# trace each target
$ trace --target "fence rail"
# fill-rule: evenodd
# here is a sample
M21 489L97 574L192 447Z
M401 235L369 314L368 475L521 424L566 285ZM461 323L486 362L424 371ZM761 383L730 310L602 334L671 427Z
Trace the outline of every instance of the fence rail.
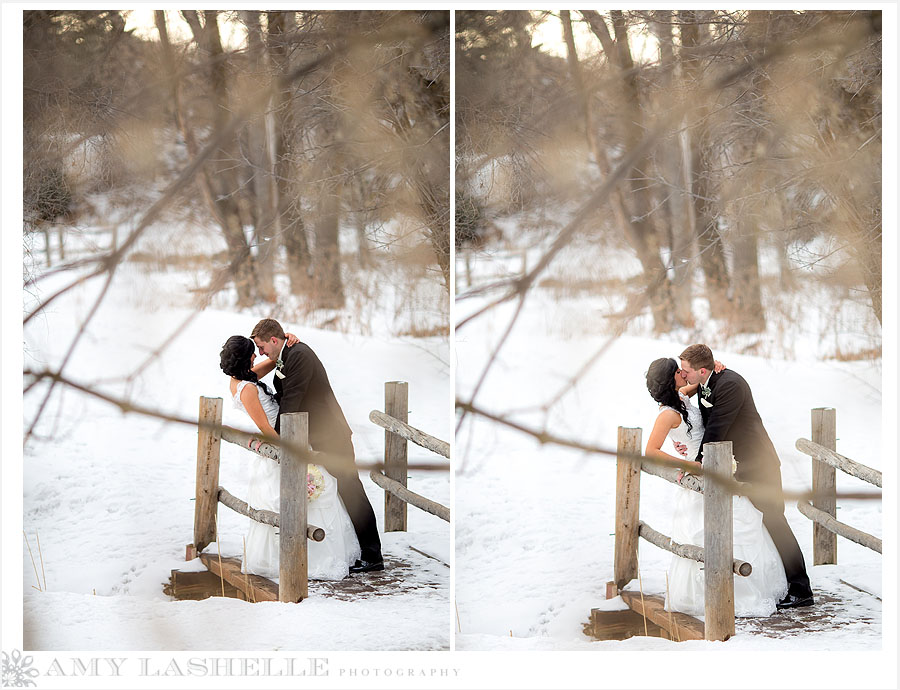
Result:
M257 454L280 463L282 455L282 448L278 445L267 442L260 435L224 427L221 431L221 439L240 446ZM323 465L327 454L309 449L307 453L310 461L318 464L321 457Z
M882 475L881 471L869 467L835 452L835 451L804 438L799 438L795 445L798 450L834 468L839 469L845 473L860 479L882 489Z
M797 505L799 512L831 532L882 554L882 540L870 534L841 522L826 512L816 508L807 501L799 501Z
M401 484L387 477L382 473L373 469L370 473L370 478L381 488L407 503L436 516L448 522L450 521L450 509L439 503L430 499L424 497L408 489Z
M369 419L375 424L424 448L449 459L450 455L450 444L426 433L378 410L372 410L369 415Z
M696 545L676 543L672 538L652 528L642 520L639 524L639 536L660 548L679 556L700 562L704 562L704 549ZM752 571L752 563L733 558L732 570L734 574L745 577L750 575Z
M277 512L253 508L246 502L234 496L220 485L218 501L235 512L250 518L258 522L280 528L280 516ZM323 541L325 537L325 529L311 524L307 524L307 538L317 542Z

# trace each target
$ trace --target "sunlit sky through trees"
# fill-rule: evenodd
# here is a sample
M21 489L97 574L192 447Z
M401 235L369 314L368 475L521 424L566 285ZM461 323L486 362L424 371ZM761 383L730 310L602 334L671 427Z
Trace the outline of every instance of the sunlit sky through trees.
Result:
M541 46L544 52L565 58L566 49L558 10L534 10L533 14L541 21L534 27L532 45ZM128 10L125 29L132 30L140 37L150 40L158 40L153 8ZM575 10L572 15L576 47L580 57L588 57L601 52L601 44ZM223 42L232 48L239 48L246 41L246 30L240 22L231 20L231 12L222 12L219 23ZM632 30L632 47L635 59L645 62L654 61L658 56L656 39L636 28ZM177 10L166 10L170 38L175 41L187 41L191 39L190 29Z
M533 28L532 45L541 47L544 52L561 57L566 57L566 49L558 10L533 10L532 14L541 21ZM578 11L571 12L576 49L580 58L592 57L602 51L602 46ZM632 27L630 32L632 49L635 60L643 62L655 61L658 57L658 50L656 38L638 27Z

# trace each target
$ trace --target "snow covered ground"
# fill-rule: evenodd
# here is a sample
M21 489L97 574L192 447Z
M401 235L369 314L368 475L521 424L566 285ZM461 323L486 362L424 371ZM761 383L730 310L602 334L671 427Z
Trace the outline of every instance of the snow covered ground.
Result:
M387 591L353 602L314 596L299 605L247 603L233 599L172 602L162 591L172 569L195 569L198 562L185 563L184 548L192 539L197 429L135 414L124 415L113 406L71 390L55 391L24 450L22 571L24 598L24 649L33 650L437 650L450 648L450 526L437 518L410 507L408 532L383 534L385 555L410 563L414 587L394 597ZM262 314L211 309L190 316L187 287L196 279L192 273L150 273L125 263L65 372L76 381L100 384L100 390L182 418L196 419L199 396L224 397L224 423L253 431L252 420L230 404L226 378L219 369L219 349L230 334L248 334ZM385 431L368 421L368 411L384 408L384 381L409 381L409 423L445 440L453 434L447 338L419 339L348 334L314 329L286 320L282 324L310 345L322 360L351 427L358 461L380 461ZM100 286L92 282L71 291L25 327L25 368L39 369L59 363ZM219 482L237 496L245 495L249 452L223 442ZM450 503L450 477L447 471L411 471L409 488L446 505ZM240 556L246 519L220 506L219 527L221 554ZM382 528L384 492L370 481L367 471L360 474ZM24 398L26 430L44 396L40 385ZM410 443L409 461L439 464L446 461ZM165 340L169 346L134 377L127 378ZM60 275L41 284L42 295L50 294L67 279Z
M882 361L843 362L823 357L830 346L861 347L875 334L861 307L845 313L858 329L834 327L835 340L827 344L817 333L819 315L807 305L804 318L790 324L786 346L771 347L797 356L741 354L740 340L725 338L701 318L697 331L659 338L641 334L647 324L636 321L629 334L613 340L603 333L602 318L621 296L566 295L555 289L535 289L529 294L520 318L475 399L475 406L540 431L614 450L618 426L642 427L645 442L658 410L646 390L644 375L652 359L678 355L690 342L709 342L717 358L749 380L760 413L781 457L785 490L810 489L810 459L794 448L796 438L810 438L810 409L831 406L837 409L837 451L885 472L885 507L880 500L840 500L838 519L885 539L885 557L843 539L838 539L838 565L809 567L814 590L842 598L832 623L816 635L740 635L725 643L677 642L639 636L623 641L594 641L582 632L592 608L618 608L621 598L605 602L605 583L612 579L615 507L615 457L587 454L536 441L527 434L469 415L456 433L455 459L457 650L529 651L596 650L623 652L691 650L720 651L842 651L891 649L895 638L894 451L885 456L883 437L896 438L892 419L882 434ZM517 304L507 303L456 331L457 398L467 401L512 316ZM641 518L663 533L670 532L673 485L645 474L641 483ZM639 558L643 591L663 595L670 554L641 540ZM471 263L473 287L521 269L522 253L497 251ZM810 565L812 560L812 523L789 502L785 513ZM457 301L457 320L475 312L491 298L472 289L469 297ZM593 273L606 276L627 271L627 256L593 266ZM838 472L838 491L875 491L874 487ZM571 380L583 365L602 348L603 354L576 382ZM756 668L740 682L755 688L762 677ZM579 262L561 262L557 271L571 271ZM581 246L584 251L581 262L587 264L597 256ZM660 670L646 668L645 672L659 680ZM538 247L525 254L529 266Z

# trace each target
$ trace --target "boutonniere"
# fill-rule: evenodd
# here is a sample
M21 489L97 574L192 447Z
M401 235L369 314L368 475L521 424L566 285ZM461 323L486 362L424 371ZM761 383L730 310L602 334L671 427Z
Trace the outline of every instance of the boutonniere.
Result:
M275 376L279 378L279 379L283 379L287 376L279 369L275 369Z
M713 403L710 403L705 397L701 397L700 402L705 407L709 408L713 407Z

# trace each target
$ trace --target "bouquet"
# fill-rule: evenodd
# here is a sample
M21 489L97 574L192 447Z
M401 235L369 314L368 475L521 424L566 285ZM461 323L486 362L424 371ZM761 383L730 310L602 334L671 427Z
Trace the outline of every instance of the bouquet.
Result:
M316 465L309 464L308 467L307 481L308 499L310 501L314 500L320 496L324 488L324 477L320 468Z

